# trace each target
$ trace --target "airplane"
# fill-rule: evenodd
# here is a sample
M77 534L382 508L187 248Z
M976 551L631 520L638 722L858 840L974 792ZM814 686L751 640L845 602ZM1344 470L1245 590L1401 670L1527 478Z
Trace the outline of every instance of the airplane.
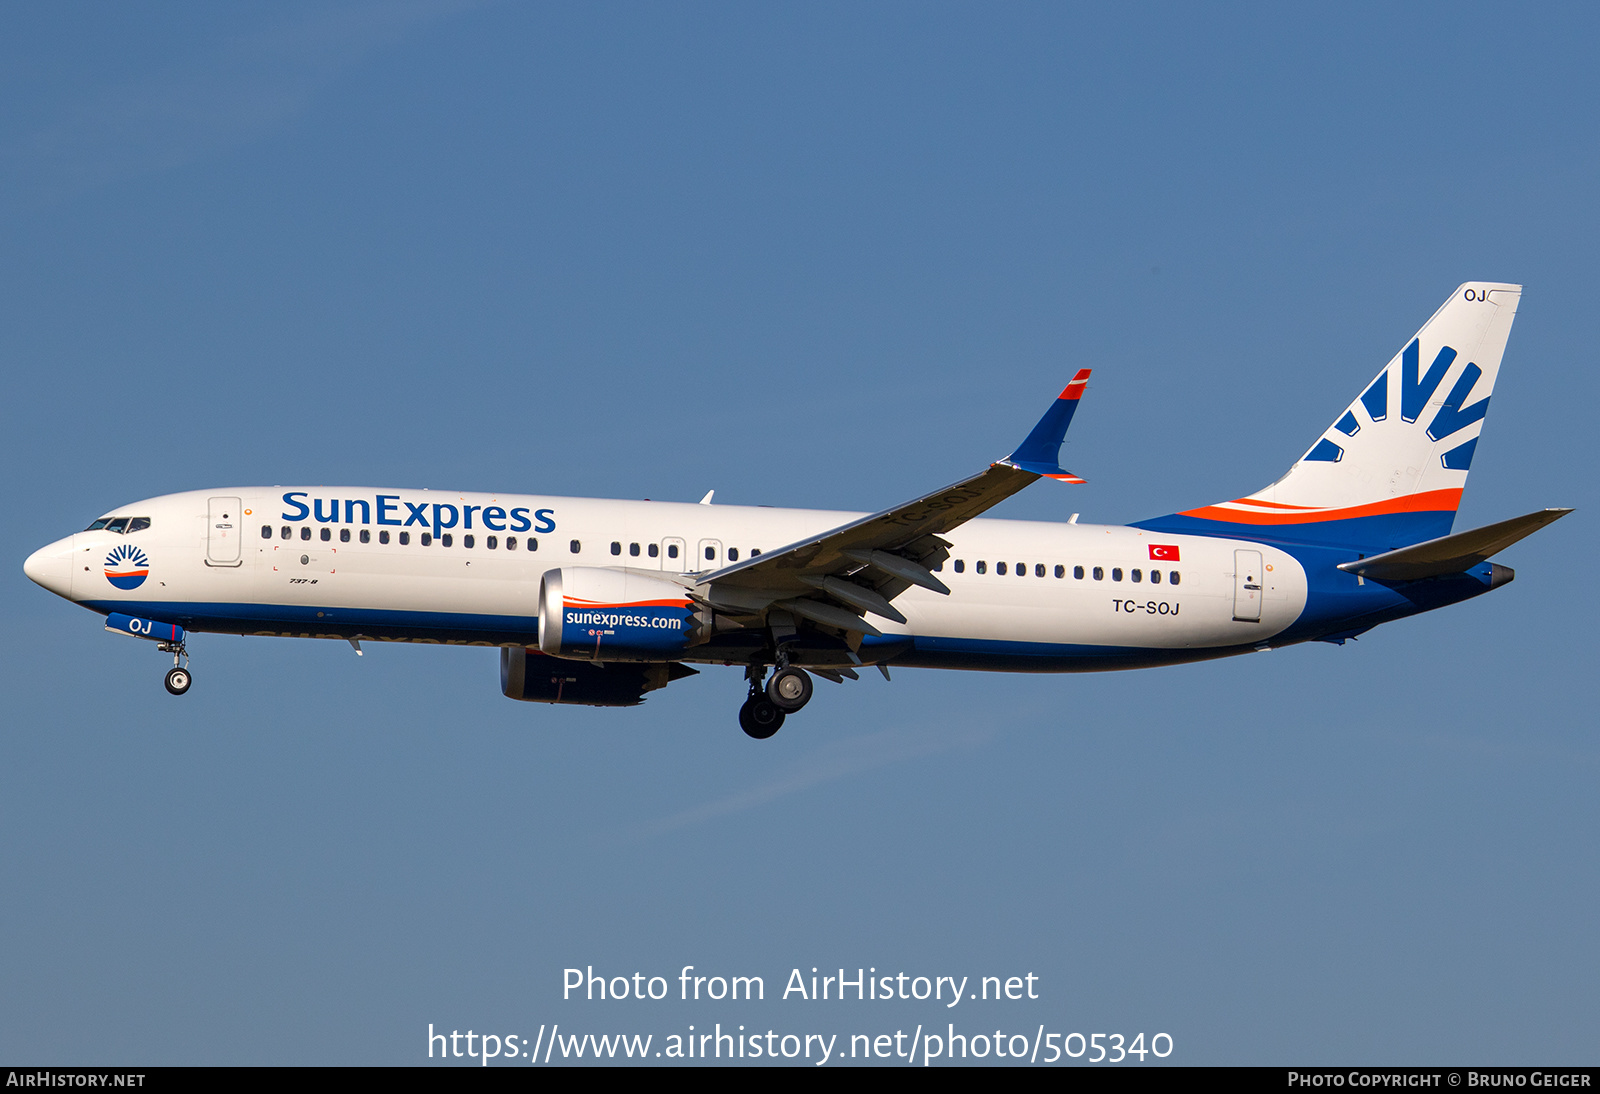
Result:
M1490 557L1572 510L1551 508L1452 535L1452 526L1522 290L1520 285L1472 282L1461 285L1278 481L1244 497L1120 526L985 519L979 515L1039 479L1083 483L1059 465L1060 448L1091 374L1081 369L1013 453L958 483L873 514L712 504L711 492L699 504L359 487L251 487L182 492L122 506L28 557L24 573L43 588L105 616L105 630L153 641L174 659L164 685L175 696L190 690L189 635L206 633L335 639L351 643L395 641L499 647L501 692L514 700L624 707L706 665L741 666L749 686L739 723L751 738L768 739L813 696L812 677L839 683L867 667L1049 672L1120 670L1193 662L1312 641L1341 644L1380 624L1469 599L1511 582L1515 572Z

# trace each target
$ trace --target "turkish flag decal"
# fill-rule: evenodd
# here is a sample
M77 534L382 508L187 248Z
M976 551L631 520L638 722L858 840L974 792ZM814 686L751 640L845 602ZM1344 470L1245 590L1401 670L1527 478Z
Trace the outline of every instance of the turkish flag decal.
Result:
M1165 545L1149 544L1149 556L1151 560L1176 562L1180 561L1180 554L1178 545Z

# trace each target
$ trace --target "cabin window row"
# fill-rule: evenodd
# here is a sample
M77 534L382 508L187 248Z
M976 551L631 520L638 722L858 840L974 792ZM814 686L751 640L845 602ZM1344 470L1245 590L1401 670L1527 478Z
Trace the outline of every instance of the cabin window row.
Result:
M661 548L658 544L652 543L644 545L648 558L659 558ZM680 547L675 543L668 543L666 547L666 556L670 559L680 558ZM741 553L738 547L727 547L726 552L727 561L736 562L740 560ZM631 557L639 557L641 553L641 544L635 542L627 544L627 554ZM621 541L611 541L609 554L620 557L623 553L623 545ZM703 549L705 561L716 562L716 550L714 546L707 545ZM579 553L581 546L580 541L574 539L571 543L571 553ZM757 557L762 553L759 548L751 548L750 557Z
M644 554L651 558L660 558L663 546L656 543L643 544L634 542L627 544L628 557L639 557ZM485 549L519 549L519 537L488 535L483 537ZM417 534L421 546L431 546L436 540L443 547L454 547L454 536L450 533L443 533L436 537L430 531ZM360 527L356 532L356 541L365 544L373 542L372 530ZM477 546L477 537L472 533L461 535L461 547L471 549ZM296 537L293 526L283 525L278 531L279 538L287 541ZM668 543L665 548L667 558L677 560L681 554L679 544ZM343 527L338 530L338 542L352 543L352 528ZM334 537L332 528L325 526L318 530L318 538L323 542L331 542ZM312 527L302 525L297 538L303 541L313 540ZM740 548L730 546L726 552L729 563L740 560ZM377 534L377 543L388 545L391 541L391 532L381 529ZM270 541L274 536L273 525L261 525L261 538ZM622 556L624 544L620 541L611 541L610 555ZM536 537L528 536L525 541L527 551L538 551L539 543ZM395 534L400 545L410 545L411 533L402 531ZM570 553L577 554L582 552L582 540L574 539L569 542ZM715 547L708 546L704 549L707 561L716 561ZM750 557L760 556L761 550L757 548L750 550Z
M492 550L503 548L515 552L524 542L528 551L538 551L538 538L530 536L520 540L515 536L500 537L495 535L483 536L484 548ZM429 532L418 533L418 540L421 546L432 546L436 540L443 547L454 547L454 535L445 532L437 537ZM365 528L357 529L356 540L364 545L373 542L372 530ZM477 536L469 533L461 536L461 547L469 549L477 547ZM352 542L352 529L345 527L338 530L338 542L345 543ZM285 524L278 530L281 540L294 539L294 528ZM334 538L332 529L322 526L317 537L323 542L331 542ZM391 531L380 529L375 540L380 544L391 544ZM411 532L401 531L393 534L400 545L410 545ZM298 539L305 541L313 539L310 526L301 526ZM273 539L273 525L262 525L261 535L264 540Z
M1127 579L1136 584L1148 579L1151 584L1162 584L1163 572L1154 568L1147 572L1141 568L1131 568L1126 571ZM1003 576L1012 573L1020 577L1028 577L1030 570L1029 564L1019 562L1012 566L1002 560L993 563L995 575ZM1071 567L1072 578L1083 581L1087 576L1096 581L1105 580L1107 575L1106 567L1097 566L1087 569L1081 565ZM1061 564L1054 565L1053 571L1041 562L1032 565L1032 576L1042 578L1052 573L1056 579L1065 579L1069 568ZM972 566L977 574L990 573L988 560L976 560ZM1109 572L1112 582L1124 581L1125 572L1122 567L1112 567ZM1165 572L1167 584L1178 585L1181 581L1181 572L1174 570ZM962 559L955 559L952 565L954 572L963 574L966 570L966 562Z

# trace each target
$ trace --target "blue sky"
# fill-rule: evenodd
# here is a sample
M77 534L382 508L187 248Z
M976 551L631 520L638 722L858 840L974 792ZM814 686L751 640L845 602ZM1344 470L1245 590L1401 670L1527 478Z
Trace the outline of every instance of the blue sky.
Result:
M1009 1028L1170 1033L1181 1062L1594 1063L1599 901L1590 539L1597 175L1595 13L1579 5L1248 7L417 4L40 6L0 14L0 331L6 715L0 746L0 1058L33 1063L417 1063L427 1024L532 1035L540 1024L662 1034L722 1022L849 1034L942 1020L924 1004L731 1007L561 1002L563 967L673 974L684 964L782 982L793 966L1041 976L1041 997L965 1017ZM1518 581L1486 598L1377 630L1360 641L1127 675L1034 677L905 671L832 687L764 745L737 732L738 674L709 670L626 712L524 705L501 698L492 652L212 637L194 642L196 687L179 702L160 689L161 659L24 579L25 554L123 502L178 490L274 482L441 487L876 509L960 477L1010 449L1077 367L1097 371L1062 458L1088 486L1036 485L995 515L1124 522L1240 495L1279 476L1456 285L1471 278L1527 285L1457 528L1562 504L1581 511L1504 554Z

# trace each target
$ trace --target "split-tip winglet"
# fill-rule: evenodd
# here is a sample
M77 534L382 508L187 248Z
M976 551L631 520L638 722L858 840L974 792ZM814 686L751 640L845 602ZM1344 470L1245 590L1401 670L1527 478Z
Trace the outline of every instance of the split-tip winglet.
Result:
M1083 394L1092 370L1082 368L1066 386L1025 439L1011 455L998 463L1067 483L1082 484L1085 479L1059 466L1060 447Z

